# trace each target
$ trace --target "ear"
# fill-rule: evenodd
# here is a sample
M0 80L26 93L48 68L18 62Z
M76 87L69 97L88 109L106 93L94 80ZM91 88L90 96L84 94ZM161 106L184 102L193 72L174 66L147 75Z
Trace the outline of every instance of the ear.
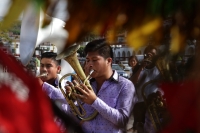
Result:
M108 63L111 64L112 64L112 58L107 58Z
M61 70L61 66L59 66L61 65L57 66L57 73L60 74Z

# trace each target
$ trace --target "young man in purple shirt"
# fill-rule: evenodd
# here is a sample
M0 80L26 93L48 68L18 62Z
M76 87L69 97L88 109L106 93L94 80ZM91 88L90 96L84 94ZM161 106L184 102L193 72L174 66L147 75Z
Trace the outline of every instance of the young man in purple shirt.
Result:
M135 103L137 99L135 95L135 89L133 83L129 80L123 77L119 76L115 70L112 70L112 62L113 54L112 49L108 43L103 39L95 40L87 44L84 50L86 55L86 63L88 67L94 71L91 76L90 83L93 89L94 90L90 90L84 83L79 86L74 87L82 93L80 94L71 93L78 98L84 103L83 106L86 111L89 117L95 109L99 114L93 119L88 121L82 121L82 126L83 130L87 133L121 133L126 132L126 126L128 122L131 112ZM67 93L70 93L71 88L75 82L66 82L70 85L65 87Z
M74 129L75 127L78 128L80 127L76 126L78 127L70 126L73 124L69 124L64 121L63 120L63 114L59 114L61 113L55 108L56 107L60 109L64 108L62 107L63 105L65 110L62 111L70 110L66 108L69 107L62 93L58 87L59 81L60 80L62 76L59 74L61 70L61 60L56 60L57 54L58 53L48 52L44 52L41 57L40 72L41 75L45 73L47 74L44 76L39 77L38 79L42 87L42 90L45 91L45 92L51 100L56 106L54 106L55 115L55 121L60 128L61 131L64 132L71 130L70 128ZM74 119L72 119L67 116L69 115L65 115L65 117L69 118L65 121L70 121L70 123L75 123ZM70 111L69 114L70 115L71 115ZM65 80L64 83L62 84L65 84Z

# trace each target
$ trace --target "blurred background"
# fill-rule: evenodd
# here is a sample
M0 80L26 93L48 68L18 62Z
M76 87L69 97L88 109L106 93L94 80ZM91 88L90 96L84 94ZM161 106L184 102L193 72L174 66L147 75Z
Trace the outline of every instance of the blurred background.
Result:
M129 78L131 74L131 68L128 64L128 60L130 56L135 55L140 63L144 57L144 49L149 45L153 45L158 48L159 55L169 65L165 68L170 75L179 74L181 80L164 81L170 84L173 90L167 98L181 97L189 92L197 92L194 94L199 94L198 87L198 83L200 74L199 71L200 66L199 61L200 17L200 0L125 0L90 0L86 1L82 0L2 0L0 3L0 41L1 49L6 53L14 57L25 66L33 71L33 75L37 75L39 66L35 62L35 58L40 59L41 54L47 51L61 53L70 46L75 44L79 44L80 48L77 52L77 56L82 66L85 61L85 55L83 51L86 44L94 39L105 38L111 46L114 54L113 63L113 69L117 70L120 75ZM199 110L199 95L195 95L187 102L188 99L183 99L176 103L182 107L187 107L182 115L187 117L187 122L176 121L176 128L174 127L174 123L168 127L163 132L168 131L172 131L176 132L177 128L183 128L183 125L191 131L198 132L199 119L193 121L194 118L184 113L190 110L192 112L197 109ZM182 86L176 86L177 81L181 81L181 84L186 83L184 92ZM172 115L179 106L172 107ZM7 73L7 68L2 67L3 71ZM200 115L194 113L196 118L200 118ZM196 85L192 88L188 87L191 85ZM188 108L188 105L193 106ZM188 121L193 123L188 124Z

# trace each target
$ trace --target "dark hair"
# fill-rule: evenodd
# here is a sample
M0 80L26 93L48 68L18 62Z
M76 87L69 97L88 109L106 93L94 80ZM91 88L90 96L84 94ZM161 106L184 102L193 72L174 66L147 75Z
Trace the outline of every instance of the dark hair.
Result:
M158 50L155 46L151 45L149 45L145 48L144 53L145 54L152 50L153 49L155 49L158 54Z
M128 64L130 67L130 63L131 59L136 58L134 59L138 62L137 56L133 55L129 57L128 60Z
M103 58L104 56L104 60L105 59L110 57L113 58L113 52L111 46L104 40L106 39L97 39L99 40L94 40L88 43L85 48L84 51L86 55L88 52L98 52L98 54L102 56Z
M55 61L57 65L61 65L61 60L56 60L57 54L58 53L50 52L46 52L41 55L41 59L45 58L49 58Z

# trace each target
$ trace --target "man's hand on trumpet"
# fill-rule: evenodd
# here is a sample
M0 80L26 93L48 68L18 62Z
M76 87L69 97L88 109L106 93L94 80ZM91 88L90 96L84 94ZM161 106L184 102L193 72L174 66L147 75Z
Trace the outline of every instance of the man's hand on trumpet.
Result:
M72 99L74 96L79 99L83 102L90 105L95 101L97 97L93 90L92 90L85 85L81 83L82 84L77 83L77 81L75 80L72 82L67 81L67 84L69 84L65 86L66 92L66 94L71 95L72 95ZM76 90L73 90L74 89ZM77 93L78 92L80 93Z

